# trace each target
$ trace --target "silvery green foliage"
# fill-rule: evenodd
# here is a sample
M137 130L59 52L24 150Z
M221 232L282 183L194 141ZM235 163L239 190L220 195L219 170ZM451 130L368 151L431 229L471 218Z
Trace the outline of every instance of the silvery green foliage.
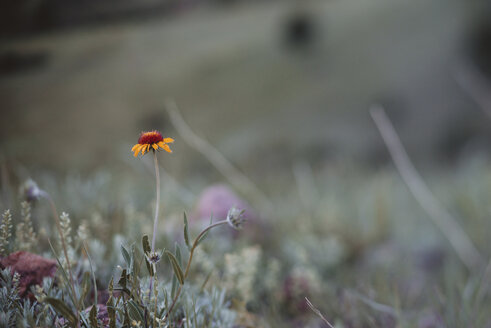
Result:
M253 246L242 249L239 253L225 254L225 261L224 272L225 270L224 284L229 291L234 292L237 297L246 302L253 299L255 291L255 283L258 277L257 277L262 251L259 246Z
M236 317L236 313L229 309L229 305L226 299L226 290L213 287L210 292L204 291L201 293L196 293L195 289L191 288L184 291L181 302L185 319L185 327L208 327L212 328L227 327L233 327Z
M120 250L121 245L127 245L128 243L127 239L123 236L119 234L115 234L112 240L112 248L113 252L111 254L111 262L119 264L124 263L124 258L122 253Z
M82 213L88 208L105 208L105 204L111 194L109 187L109 183L111 176L109 172L105 171L98 171L97 173L87 176L83 176L78 173L70 173L65 178L60 180L54 175L46 173L41 175L36 179L39 186L50 193L51 197L56 200L58 205L70 210L70 213Z
M55 317L48 307L36 301L32 303L29 299L21 299L18 294L18 282L19 276L15 274L13 275L9 268L0 271L0 327L48 327L53 325ZM62 297L62 291L57 288L53 288L53 281L50 277L43 282L43 290L50 292L48 296L57 297Z
M0 326L5 327L11 327L15 321L15 313L12 309L12 311L3 312L5 311L0 312Z
M39 311L36 311L36 304L31 304L30 300L25 300L22 305L22 309L17 313L16 327L35 327L39 326L41 317Z
M101 196L96 190L102 188L100 184L83 183L78 177L60 188L48 183L41 183L45 189L55 191L50 195L56 202L56 207L69 209L73 217L62 211L59 219L62 235L68 249L68 254L74 278L73 294L66 276L66 261L60 245L55 244L53 253L48 251L47 239L60 240L46 204L40 202L38 206L33 207L34 228L43 227L43 232L37 229L29 229L29 236L39 232L39 243L35 243L31 250L48 258L56 257L60 265L56 277L44 279L41 286L34 286L31 291L34 296L34 301L19 298L17 290L18 285L12 277L12 273L7 270L1 273L0 308L0 327L53 327L67 324L71 314L79 316L83 327L92 327L87 309L95 302L93 279L97 280L99 291L108 291L112 296L107 307L114 310L112 323L117 327L126 327L134 323L146 321L145 326L150 327L178 326L183 327L232 327L237 314L231 309L225 290L216 288L210 282L206 290L201 289L202 280L188 279L170 317L164 320L179 284L172 277L172 267L163 265L159 262L158 276L154 281L158 293L148 296L149 274L143 260L147 254L131 243L135 238L128 237L127 230L121 232L125 235L115 233L119 230L111 226L110 216L101 207L107 206L108 199ZM136 227L135 234L140 234L143 213L126 219ZM184 265L177 246L175 254L180 266ZM66 206L75 200L79 206ZM154 312L155 298L159 307ZM126 247L123 254L121 250L123 244ZM80 242L90 236L86 243ZM30 217L30 212L26 212L25 217ZM81 229L80 222L86 222ZM95 202L104 206L94 206ZM90 257L90 263L84 247ZM7 249L14 252L19 249ZM210 271L217 268L212 265ZM183 254L189 256L185 249ZM85 196L80 198L81 191ZM96 197L90 200L85 198Z
M16 325L19 318L22 319L20 310L23 310L18 293L18 283L19 275L13 275L9 269L0 270L0 327L13 327Z
M196 286L192 285L184 285L183 290L175 306L180 310L174 312L171 317L171 321L182 321L184 328L195 328L199 327L208 328L233 327L236 317L235 311L229 309L230 305L225 289L213 287L208 290L202 290ZM159 292L157 301L159 308L166 308L166 304L170 303L173 294L172 283L165 284L161 282L155 287ZM141 284L141 291L148 291L148 279L142 279ZM149 300L149 304L153 304L153 300Z
M43 279L42 290L46 295L47 297L56 298L60 299L63 298L63 290L59 288L58 287L54 279L49 277L46 277Z
M14 280L13 276L9 268L0 271L0 326L4 327L8 327L13 324L16 320L16 315L20 304L19 300L18 291L18 284Z
M100 240L96 239L92 239L87 242L91 257L94 271L97 272L98 279L101 279L105 286L108 283L114 273L116 263L107 260L105 255L107 251L107 247Z

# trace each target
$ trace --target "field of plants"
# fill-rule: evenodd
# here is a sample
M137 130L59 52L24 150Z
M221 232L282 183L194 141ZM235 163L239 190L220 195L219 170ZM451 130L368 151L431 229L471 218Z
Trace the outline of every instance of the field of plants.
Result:
M106 170L86 176L71 174L61 177L44 172L33 174L36 180L21 181L13 168L4 165L2 202L3 218L0 233L2 274L0 301L2 326L29 327L67 326L98 327L448 327L486 327L490 325L490 269L485 259L489 258L491 169L485 160L468 160L454 169L433 175L431 186L439 200L424 198L431 203L418 205L418 192L428 192L418 176L409 176L409 190L394 169L371 170L348 163L331 164L314 170L305 162L294 167L294 180L268 197L204 140L203 161L210 161L229 178L225 183L206 186L196 196L165 174L161 175L159 160L178 155L170 148L184 139L166 137L157 132L142 134L128 156L142 166L155 167L157 175L152 178L151 170L136 172L132 178ZM273 190L279 183L261 186Z
M476 23L486 7L458 0L290 1L173 1L121 2L117 10L96 1L84 12L84 4L74 0L64 4L30 1L34 14L53 19L64 27L40 30L15 17L24 17L22 7L11 16L12 29L34 33L6 39L0 48L0 327L285 328L491 328L491 114L490 26ZM56 16L45 15L48 9L56 10Z

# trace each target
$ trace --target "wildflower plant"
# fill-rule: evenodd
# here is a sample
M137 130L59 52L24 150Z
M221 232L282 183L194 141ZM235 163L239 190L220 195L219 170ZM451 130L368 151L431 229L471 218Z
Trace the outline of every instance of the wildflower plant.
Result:
M13 273L8 268L4 270L0 270L0 300L5 300L0 303L0 326L4 327L8 327L15 323L17 319L16 316L18 315L16 309L21 307L21 302L18 293L19 274Z
M166 155L170 140L152 132L136 144L132 154L143 156L151 153L156 167L156 205L152 210L153 233L145 224L147 208L137 208L135 199L146 186L144 181L128 184L114 178L112 188L126 187L121 192L105 195L100 188L103 179L65 178L60 184L50 176L39 175L39 187L32 179L25 184L21 196L27 203L18 202L19 214L4 209L0 229L0 306L0 327L85 327L89 328L154 327L177 328L318 327L332 324L337 327L418 327L489 326L491 306L489 267L480 271L469 271L457 262L422 221L415 227L411 202L404 187L399 187L393 173L373 174L370 179L360 178L343 166L341 175L332 166L316 187L319 201L297 207L298 189L282 189L281 199L274 198L274 213L253 212L257 204L229 208L230 203L213 212L217 217L206 224L194 213L188 218L170 203L165 223L159 215L159 156ZM466 227L481 252L489 257L489 198L491 194L491 172L485 163L478 167L465 167L452 173L459 179L451 186L447 175L444 183L435 188L446 204L455 204L455 212L468 219ZM51 259L46 259L57 271L34 282L26 282L29 274L11 264L22 248ZM243 228L246 213L252 225L240 233L209 233L212 229L225 225L234 230ZM421 229L427 234L417 246L407 229ZM441 252L428 252L423 242L438 246ZM54 200L71 212L57 214ZM29 247L22 246L30 234L36 237ZM263 237L251 242L251 231Z
M39 238L47 239L58 264L57 276L45 278L42 284L30 287L29 294L34 302L22 300L19 291L20 275L9 271L2 272L0 283L0 306L7 305L0 314L0 322L8 326L105 327L175 327L185 323L185 327L231 327L235 320L235 311L231 309L224 289L212 286L210 290L204 290L209 277L197 286L190 281L191 264L197 248L206 238L210 230L226 224L239 230L244 222L244 210L232 207L225 218L215 222L210 217L210 223L194 239L190 238L188 219L184 214L184 248L177 243L173 251L166 249L156 250L160 195L160 179L157 152L161 149L171 154L169 144L175 141L171 138L165 138L157 131L142 133L132 151L135 156L143 156L152 150L155 168L156 196L152 241L147 235L143 236L141 253L135 245L126 246L127 240L122 236L114 235L112 243L120 245L121 256L115 256L113 249L109 256L114 262L124 261L125 265L116 267L116 275L109 273L110 279L107 285L107 300L100 302L98 285L108 277L104 257L106 248L96 240L88 240L91 230L86 220L82 221L76 229L67 213L59 215L52 197L32 180L28 180L21 188L23 199L20 222L16 226L15 243L10 244L13 226L10 211L4 212L0 233L0 249L3 255L8 255L14 248L33 251ZM42 227L44 232L37 234L31 220L32 204L45 199L52 212L59 235L58 243L52 243L47 229ZM157 271L164 255L169 261L173 274L168 281ZM91 222L94 233L100 233L99 225ZM101 213L93 212L103 221ZM96 268L101 268L104 272L96 273ZM99 234L100 239L107 234ZM95 254L92 260L91 249ZM77 233L72 236L73 228ZM144 271L145 266L148 276Z
M31 219L31 206L29 202L25 201L21 203L21 210L22 222L17 225L16 230L16 240L18 249L30 251L34 248L37 243L37 236L34 231Z
M155 131L141 133L137 144L133 146L132 150L136 158L140 152L142 156L151 150L154 156L154 160L156 183L156 200L153 233L151 245L146 235L142 238L143 253L150 279L148 294L138 302L130 303L134 306L140 304L142 305L151 303L151 297L154 296L154 307L153 311L138 311L144 314L131 318L132 322L139 323L144 322L147 326L147 320L149 316L153 317L153 325L157 322L166 322L170 320L173 311L178 301L189 273L194 253L199 244L205 239L211 229L226 224L228 224L236 229L240 228L244 220L244 211L234 208L230 210L226 218L215 223L210 218L210 225L200 232L192 243L190 239L187 218L184 214L184 240L189 252L187 263L184 270L182 266L182 256L180 247L176 244L176 248L174 253L168 250L159 252L155 251L156 235L158 224L159 203L160 195L160 179L157 152L160 148L169 153L173 152L167 144L175 141L171 138L163 138L160 132ZM166 306L160 311L156 300L158 295L157 291L154 292L154 279L156 279L156 265L160 260L164 252L169 260L173 269L174 275L170 294L171 300L169 304L169 299L165 302ZM121 278L118 283L123 285L123 292L129 280L134 287L137 281L135 274L129 273L134 266L134 261L129 251L122 247L122 251L126 262L130 270L123 269ZM157 312L163 315L157 318Z
M138 140L138 143L133 146L131 150L136 158L140 152L142 156L151 150L153 153L155 170L156 190L156 195L155 210L152 241L151 246L151 254L155 255L155 246L157 229L159 212L160 198L160 176L157 155L157 150L162 149L169 153L173 153L167 143L173 143L175 139L169 138L163 138L160 132L156 131L152 131L148 132L142 132ZM152 291L153 275L151 275L149 293Z
M5 210L5 211L2 216L3 220L0 226L0 256L5 256L9 254L10 239L12 235L11 230L12 232L12 216L10 210Z

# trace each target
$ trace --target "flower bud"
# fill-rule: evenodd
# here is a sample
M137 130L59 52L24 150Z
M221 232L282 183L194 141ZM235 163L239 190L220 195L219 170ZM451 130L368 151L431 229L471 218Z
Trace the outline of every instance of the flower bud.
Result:
M35 201L42 197L42 191L38 186L32 179L29 179L22 185L21 190L22 196L28 201L30 202Z
M242 210L235 207L233 207L228 211L227 216L227 221L230 226L235 229L241 229L243 224L245 221L244 215L245 210L243 208Z
M159 262L162 256L163 252L155 251L154 252L150 252L147 256L146 254L147 259L150 263L155 264Z

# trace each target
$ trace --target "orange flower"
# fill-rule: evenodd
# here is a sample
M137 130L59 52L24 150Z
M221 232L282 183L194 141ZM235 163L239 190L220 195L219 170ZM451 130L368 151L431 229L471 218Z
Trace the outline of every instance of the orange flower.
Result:
M159 147L163 149L169 153L172 153L172 151L168 145L168 143L173 143L175 139L169 138L163 138L160 132L156 131L152 131L148 132L142 132L138 140L138 143L134 145L131 151L134 152L134 155L136 158L141 151L141 155L143 155L151 149L155 150L154 151L159 149Z

